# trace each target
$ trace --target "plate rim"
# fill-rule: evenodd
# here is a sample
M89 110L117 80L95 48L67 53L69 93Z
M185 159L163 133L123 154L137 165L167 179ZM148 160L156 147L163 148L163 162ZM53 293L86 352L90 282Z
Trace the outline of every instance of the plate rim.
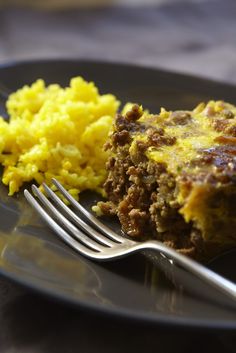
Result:
M49 288L40 286L37 282L33 283L24 279L20 279L0 267L0 275L11 280L18 285L46 297L68 305L78 309L89 311L103 316L112 317L119 319L125 319L142 323L147 324L160 326L164 328L184 329L190 331L198 329L200 332L201 330L208 331L227 331L236 329L236 321L230 320L223 320L219 322L213 319L202 320L201 318L197 319L182 317L183 318L170 315L167 316L160 313L154 315L150 312L142 311L138 311L126 308L118 307L110 307L92 303L85 300L77 299L64 295L60 292L56 292Z
M137 63L132 63L124 61L120 62L113 60L97 59L82 57L77 58L75 57L50 57L48 58L44 57L39 58L24 59L16 59L0 62L0 70L22 65L34 64L53 63L53 62L60 63L72 63L70 62L81 64L107 65L115 67L132 68L143 70L156 72L159 74L164 74L188 80L192 79L201 83L211 84L214 85L221 86L221 88L236 89L236 83L232 83L222 80L210 77L174 70L163 68L159 66L148 65Z

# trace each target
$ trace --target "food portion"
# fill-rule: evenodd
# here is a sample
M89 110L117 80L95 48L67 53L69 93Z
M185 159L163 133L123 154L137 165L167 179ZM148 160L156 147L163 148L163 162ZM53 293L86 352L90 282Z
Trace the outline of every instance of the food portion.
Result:
M107 164L108 176L104 185L108 201L99 203L93 209L100 215L117 215L121 224L123 231L133 238L142 240L150 238L157 239L185 254L200 259L206 259L236 244L236 107L222 101L211 101L206 104L201 103L193 111L166 111L163 107L158 115L149 114L143 111L141 106L135 105L125 114L117 115L111 136L105 146L110 155Z
M3 167L2 182L9 187L9 196L17 193L25 182L36 182L39 186L44 182L53 188L51 179L55 178L77 199L80 192L84 190L95 190L107 198L107 202L100 202L92 208L99 215L117 215L123 230L129 236L140 240L157 239L185 254L200 259L206 259L236 244L236 107L223 101L214 101L199 104L193 111L167 111L163 107L158 115L150 114L137 105L127 104L121 114L117 114L120 102L111 94L101 95L93 82L86 82L81 76L71 79L69 87L63 88L56 84L46 85L43 80L38 80L30 86L26 86L11 95L7 102L9 122L0 117L0 163Z
M86 189L95 190L103 194L102 185L107 175L105 165L109 152L104 150L103 146L106 141L119 105L118 100L111 94L100 95L98 89L92 82L86 82L82 77L76 77L71 80L69 87L63 88L56 84L46 86L44 81L39 79L30 86L26 86L11 95L7 102L7 108L9 115L9 122L0 117L0 162L3 167L2 183L9 186L9 196L18 192L23 183L32 181L40 185L44 182L51 186L51 178L54 177L59 180L70 193L77 199L78 193Z

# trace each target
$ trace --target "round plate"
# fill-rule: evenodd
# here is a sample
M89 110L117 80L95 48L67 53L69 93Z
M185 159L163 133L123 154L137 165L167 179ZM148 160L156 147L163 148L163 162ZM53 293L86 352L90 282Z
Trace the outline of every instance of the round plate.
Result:
M29 205L21 192L15 197L8 197L6 186L0 185L0 273L29 287L78 306L112 314L164 325L228 329L236 328L235 311L214 302L194 292L182 290L181 277L169 280L148 257L139 254L111 263L97 263L88 260L77 254L58 239L56 235L48 228ZM113 92L122 103L129 101L141 104L152 112L158 112L161 106L171 109L191 109L200 102L212 99L223 99L234 103L236 89L232 86L189 76L148 68L99 62L68 60L45 60L40 61L12 63L0 66L1 85L12 92L26 84L30 84L38 78L43 78L47 83L58 83L64 86L68 85L70 78L79 75L96 83L102 93ZM235 254L231 254L224 263L219 260L212 263L211 267L234 280ZM98 195L84 193L81 200L88 208L98 199ZM191 277L191 287L198 287ZM3 111L3 98L0 102Z

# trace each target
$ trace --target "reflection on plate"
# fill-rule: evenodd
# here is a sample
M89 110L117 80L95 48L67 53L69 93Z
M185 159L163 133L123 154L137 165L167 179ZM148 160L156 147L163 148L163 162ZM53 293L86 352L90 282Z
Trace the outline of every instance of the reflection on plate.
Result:
M140 254L133 255L128 258L111 263L100 264L87 260L76 254L59 240L54 233L47 228L27 203L22 194L12 198L7 197L7 189L1 184L0 189L0 272L12 279L49 295L74 304L115 315L121 315L131 318L155 322L161 324L203 327L236 328L235 312L208 300L194 291L183 291L182 287L174 284L175 280L170 281L163 272L159 270L147 256ZM29 84L41 76L47 83L57 82L63 85L68 84L70 78L77 75L82 75L85 79L95 81L102 91L112 92L122 101L131 101L139 103L153 111L157 111L161 105L171 109L190 109L200 101L213 98L234 101L234 90L231 86L161 71L130 66L95 62L69 61L38 61L5 65L0 68L2 83L11 90L15 90L25 84ZM211 267L233 279L231 269L233 265L235 256L231 255L230 260L225 262L223 267L219 260L212 263ZM82 201L87 208L95 201L95 195L86 192L82 197ZM196 284L187 279L192 287Z

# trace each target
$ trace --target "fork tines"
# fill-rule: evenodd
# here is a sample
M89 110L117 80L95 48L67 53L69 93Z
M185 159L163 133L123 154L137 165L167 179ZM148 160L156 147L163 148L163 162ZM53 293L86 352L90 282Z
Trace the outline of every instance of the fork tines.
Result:
M78 202L73 198L57 180L53 179L53 183L64 197L68 200L75 210L75 212L69 207L43 182L43 187L47 196L47 197L34 185L32 185L32 195L28 190L24 190L24 194L29 203L33 206L40 215L47 223L65 242L76 250L90 257L99 257L99 254L105 250L124 243L125 238L119 235L99 221L96 217L89 212ZM80 216L82 214L91 225L84 221Z

